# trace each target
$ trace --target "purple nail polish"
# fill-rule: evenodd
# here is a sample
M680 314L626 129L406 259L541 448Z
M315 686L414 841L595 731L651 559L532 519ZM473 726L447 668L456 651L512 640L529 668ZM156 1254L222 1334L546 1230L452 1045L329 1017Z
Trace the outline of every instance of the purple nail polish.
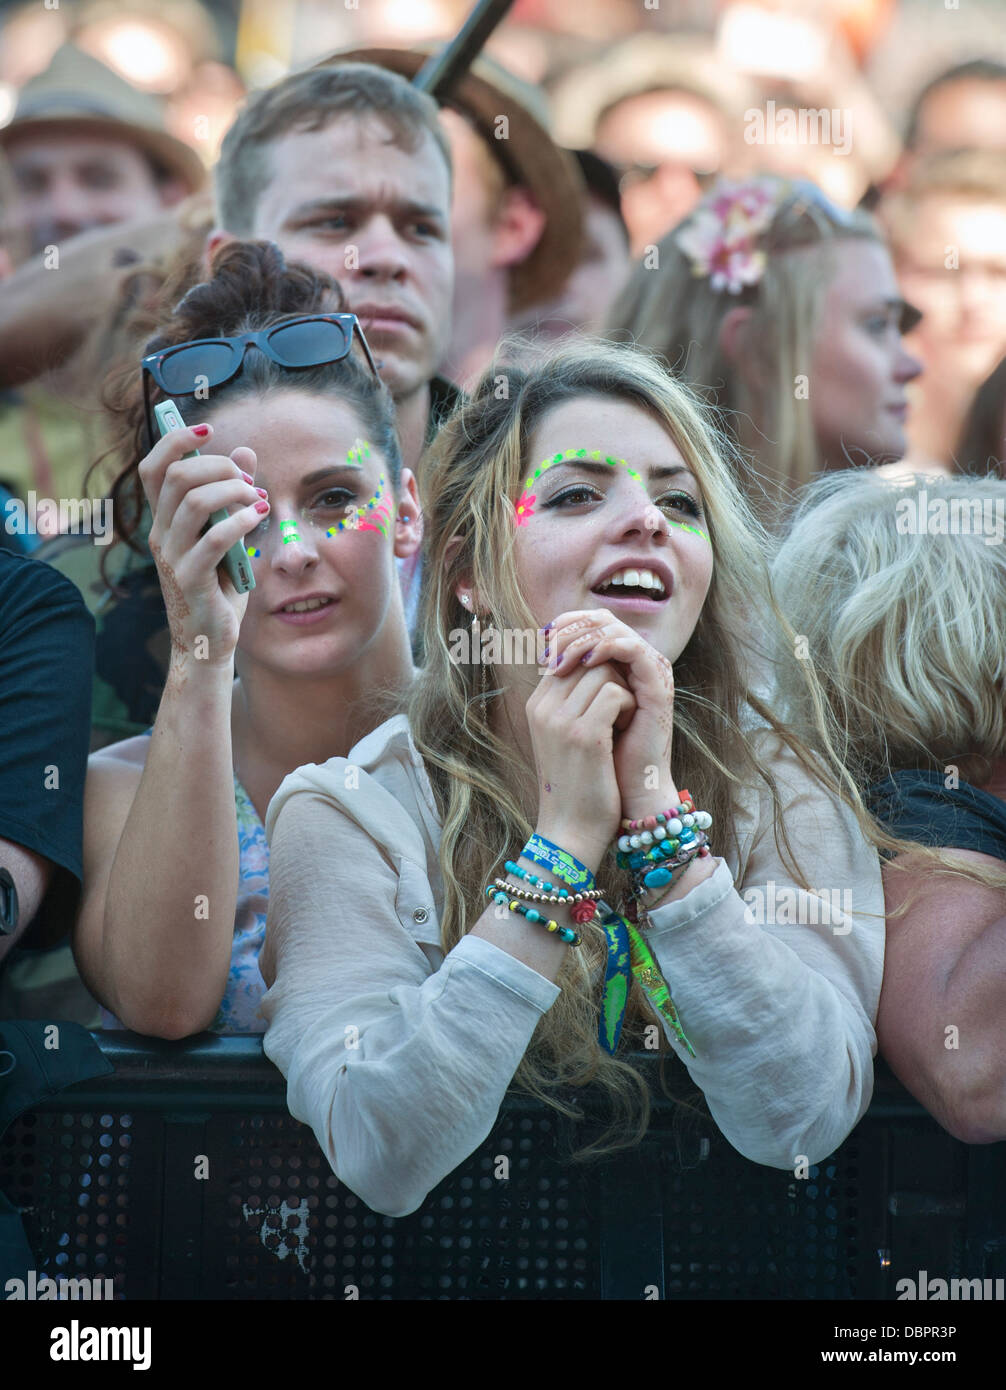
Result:
M593 654L594 649L590 649L581 659L580 664L586 664L587 662Z

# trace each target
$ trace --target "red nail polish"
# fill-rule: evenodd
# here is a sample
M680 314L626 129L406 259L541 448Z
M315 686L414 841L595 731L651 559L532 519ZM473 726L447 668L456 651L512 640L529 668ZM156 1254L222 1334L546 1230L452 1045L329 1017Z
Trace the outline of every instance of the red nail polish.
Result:
M210 426L207 424L201 424L196 426L192 427L192 432L197 436L204 439L210 432Z
M267 512L270 508L269 502L264 500L256 503L255 506L256 511L263 513Z
M267 498L268 496L267 490L263 488L257 488L256 490L262 498ZM248 481L250 482L253 480L249 479Z
M254 480L252 476L248 475L246 472L242 471L241 474L243 480L252 485L254 484Z

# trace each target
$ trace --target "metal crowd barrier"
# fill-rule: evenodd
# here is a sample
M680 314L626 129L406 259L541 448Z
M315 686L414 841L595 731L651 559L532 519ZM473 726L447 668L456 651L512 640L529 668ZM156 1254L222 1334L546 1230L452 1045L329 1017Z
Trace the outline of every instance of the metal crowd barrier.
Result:
M75 1085L15 1120L0 1140L0 1188L19 1211L40 1276L113 1279L116 1298L136 1299L893 1299L898 1279L925 1271L943 1278L986 1278L1006 1275L1006 1145L966 1146L948 1137L881 1066L871 1110L839 1151L801 1177L749 1163L724 1141L708 1115L665 1099L656 1085L652 1128L639 1148L586 1164L569 1163L570 1122L524 1097L509 1095L489 1140L431 1193L417 1213L394 1219L374 1213L334 1178L310 1130L285 1112L285 1083L254 1038L202 1036L182 1043L158 1043L129 1034L101 1034L97 1039L115 1074Z

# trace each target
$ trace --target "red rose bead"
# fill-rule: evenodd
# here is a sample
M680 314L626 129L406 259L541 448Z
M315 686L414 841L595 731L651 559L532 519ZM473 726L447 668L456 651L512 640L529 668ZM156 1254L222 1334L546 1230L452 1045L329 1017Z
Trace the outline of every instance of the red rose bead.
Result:
M596 912L596 908L593 901L588 901L575 904L569 911L573 921L579 925L585 924L593 919Z

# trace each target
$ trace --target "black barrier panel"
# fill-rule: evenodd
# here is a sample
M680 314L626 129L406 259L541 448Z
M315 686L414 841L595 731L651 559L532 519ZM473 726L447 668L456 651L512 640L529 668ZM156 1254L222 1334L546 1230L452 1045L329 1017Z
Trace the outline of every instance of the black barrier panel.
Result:
M511 1094L488 1141L433 1191L415 1214L393 1219L373 1212L336 1180L310 1131L287 1115L283 1078L262 1055L259 1039L216 1038L171 1045L106 1033L99 1041L116 1074L78 1085L16 1120L0 1141L0 1187L20 1210L39 1276L113 1280L116 1298L205 1299L830 1299L893 1298L897 1280L924 1270L944 1278L1001 1276L1006 1238L1004 1145L970 1149L947 1136L881 1068L872 1109L842 1147L802 1177L747 1162L724 1141L709 1117L656 1094L653 1122L642 1146L587 1165L568 1161L576 1129L553 1111ZM675 1066L668 1073L679 1086L684 1072Z

